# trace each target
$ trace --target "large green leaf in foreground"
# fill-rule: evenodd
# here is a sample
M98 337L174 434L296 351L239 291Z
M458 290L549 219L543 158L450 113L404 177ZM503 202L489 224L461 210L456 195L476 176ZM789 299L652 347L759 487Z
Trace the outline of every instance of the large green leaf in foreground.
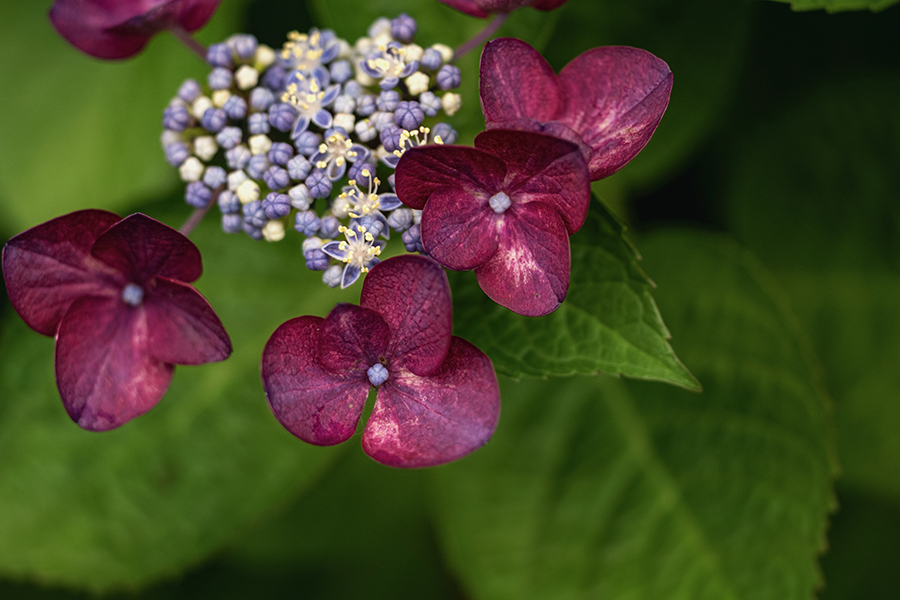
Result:
M472 273L453 275L454 313L454 333L473 343L489 355L499 372L513 377L554 375L591 374L601 371L638 378L658 380L693 389L699 389L699 384L678 359L668 342L669 335L650 292L653 285L638 265L637 253L624 237L624 229L601 203L594 201L584 227L570 239L572 251L572 270L568 297L555 312L539 319L519 316L491 301L479 288Z
M687 361L705 384L703 393L696 394L655 383L623 381L605 377L503 384L503 415L493 442L468 459L435 472L441 537L452 565L475 599L572 598L698 600L808 600L819 581L816 556L823 550L827 515L832 506L833 463L825 404L790 320L759 263L730 242L698 233L658 235L643 241L648 268L659 274L659 300Z
M0 64L0 78L5 88L0 97L0 141L0 214L10 221L9 230L17 231L74 210L101 206L113 210L127 210L172 187L178 172L166 163L160 143L163 110L184 78L205 78L210 68L168 34L159 34L139 56L125 61L102 61L87 56L67 44L52 27L46 14L50 1L4 2L0 24L0 49L5 59ZM208 26L198 35L206 44L218 41L239 30L246 0L224 0Z
M896 3L898 0L773 0L777 2L790 4L793 10L800 11L815 10L819 10L823 9L831 13L836 12L856 10L865 10L880 11Z
M197 367L177 367L171 390L151 412L109 433L93 433L80 430L65 414L53 381L53 341L31 331L10 311L0 344L0 506L0 572L2 576L99 589L136 586L182 571L206 558L263 513L288 500L328 465L336 451L305 445L282 429L268 410L259 375L259 361L265 340L282 321L300 314L326 314L339 295L321 284L319 274L304 270L298 239L276 244L255 243L244 236L226 236L210 221L195 236L205 256L205 274L199 285L217 311L231 335L236 352L225 362Z
M824 368L825 380L836 401L837 442L844 469L843 483L900 498L900 349L900 169L900 112L896 111L900 80L893 78L854 80L818 89L804 101L743 137L728 195L729 218L733 230L754 249L774 272L789 294L794 308L811 336Z

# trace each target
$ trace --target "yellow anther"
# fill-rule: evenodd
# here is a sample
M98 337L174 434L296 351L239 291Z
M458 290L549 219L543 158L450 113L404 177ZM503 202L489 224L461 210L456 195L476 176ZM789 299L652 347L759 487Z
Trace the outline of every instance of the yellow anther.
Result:
M320 161L316 162L316 168L322 168L322 169L326 168L328 163L325 161Z
M323 153L327 151L328 149L327 145L325 143L321 143L323 144L320 144L318 150Z

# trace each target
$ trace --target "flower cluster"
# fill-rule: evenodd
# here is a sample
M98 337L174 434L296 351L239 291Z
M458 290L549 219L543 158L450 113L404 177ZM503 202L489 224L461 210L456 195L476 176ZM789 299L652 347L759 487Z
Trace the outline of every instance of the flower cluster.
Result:
M185 201L195 209L218 203L223 230L269 241L282 240L289 225L305 237L303 248L307 268L321 271L327 285L347 287L376 264L392 230L402 234L407 251L421 248L418 230L419 213L404 207L376 174L380 165L388 185L393 185L392 170L405 150L423 143L453 143L458 135L448 123L436 122L441 114L453 115L460 107L460 96L451 91L460 85L460 70L449 63L453 50L438 43L426 49L413 43L417 22L406 14L391 20L379 18L353 46L327 29L291 34L282 51L276 52L248 35L237 35L208 49L207 61L213 67L204 85L188 79L164 111L162 140L167 159L186 183Z

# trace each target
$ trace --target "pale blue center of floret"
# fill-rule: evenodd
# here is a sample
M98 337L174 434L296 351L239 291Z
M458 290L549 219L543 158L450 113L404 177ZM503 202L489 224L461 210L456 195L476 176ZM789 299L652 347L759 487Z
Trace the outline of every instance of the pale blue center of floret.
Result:
M494 212L498 214L504 213L511 205L511 200L508 195L503 192L499 192L490 198L489 203Z
M373 386L377 387L384 383L389 377L389 372L383 364L379 363L376 363L367 370L367 375L370 382Z
M136 284L130 283L123 288L121 296L122 300L128 305L134 307L140 306L142 304L144 296L144 292L142 288Z

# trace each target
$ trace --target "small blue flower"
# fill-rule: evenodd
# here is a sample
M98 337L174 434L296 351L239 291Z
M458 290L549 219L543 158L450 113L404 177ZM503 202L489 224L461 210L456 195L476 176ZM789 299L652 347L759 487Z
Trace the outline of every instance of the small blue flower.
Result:
M409 252L416 252L423 253L424 249L422 244L421 237L420 225L415 224L411 226L403 233L402 238L405 248Z
M440 52L433 48L429 48L424 51L420 61L422 68L429 71L435 71L439 69L443 63L443 58Z
M358 279L361 273L367 272L380 261L379 257L386 243L384 240L375 239L375 235L368 231L361 224L350 228L342 226L338 231L346 236L344 241L332 241L322 246L321 250L329 256L345 263L342 275L341 284L342 289L350 286Z
M391 42L385 46L380 46L360 62L360 66L365 73L374 79L381 79L380 86L384 91L396 87L401 79L409 76L418 69L418 60L407 61L407 51L399 42Z
M332 80L338 83L343 83L353 76L353 70L351 64L345 60L340 60L332 63L329 70L330 75Z
M454 144L458 138L458 134L454 128L450 125L442 122L435 125L432 129L432 139L436 140L440 139L442 144Z
M306 267L310 270L315 271L325 271L330 265L330 258L319 248L310 248L303 252L306 263Z
M356 106L356 112L359 116L366 117L372 115L377 109L375 97L369 94L364 94L358 98Z
M291 206L301 211L305 211L308 210L313 199L310 196L308 188L305 184L299 184L289 189L288 194L290 198Z
M355 79L351 79L344 84L342 93L350 96L354 98L358 98L364 94L364 89L362 85L357 81Z
M363 119L356 122L354 130L358 138L361 142L368 142L378 137L378 132L371 120L367 119Z
M373 184L376 171L376 169L374 165L364 160L352 164L349 170L348 177L360 184L368 186Z
M239 233L243 228L243 219L241 215L237 214L223 214L221 218L221 224L222 230L226 233Z
M425 115L419 103L414 101L403 101L398 104L394 114L394 123L404 130L412 130L418 128L424 120Z
M256 111L267 111L270 106L275 102L275 97L271 90L265 87L255 87L250 94L250 106Z
M395 90L385 90L380 93L376 99L376 108L381 111L392 112L396 109L401 99L400 93Z
M273 192L268 194L262 203L262 207L267 217L274 220L288 215L291 209L290 198L288 195Z
M207 78L208 84L212 90L226 90L230 88L233 80L233 74L231 70L221 67L217 67L211 71Z
M356 109L356 100L348 95L344 94L337 97L333 105L333 109L335 113L353 113Z
M283 89L284 82L287 76L287 71L279 66L275 65L267 69L262 78L262 84L267 88L275 92L279 92Z
M376 129L380 132L385 128L393 125L393 113L389 112L378 111L371 116L370 118Z
M287 164L288 173L291 179L295 181L302 181L307 178L312 168L312 164L302 155L297 155L290 159Z
M318 152L318 149L322 142L322 135L309 131L305 131L294 139L294 145L299 154L309 157Z
M250 178L255 179L262 179L264 173L268 170L271 165L266 155L257 155L251 157L251 158L246 166L245 170Z
M391 35L394 39L407 44L413 41L417 28L417 24L414 18L402 12L400 15L391 21Z
M204 113L201 122L202 126L208 131L214 133L220 132L227 123L228 117L224 110L212 107L214 108L208 108Z
M276 103L271 106L268 112L270 125L280 131L286 132L291 130L297 117L297 112L290 104L284 103Z
M368 155L368 151L365 147L353 143L346 131L340 128L326 131L326 136L317 153L309 159L318 169L324 169L330 180L335 181L341 178L346 171L347 162L355 162L360 159L365 159Z
M321 226L321 220L314 211L310 210L296 213L294 227L298 232L305 236L310 237L314 236L318 233Z
M188 184L186 190L185 197L186 203L195 208L201 208L206 207L212 197L212 190L201 182L197 181Z
M309 190L310 196L315 199L328 197L331 192L333 186L332 182L323 169L315 169L306 179L304 183Z
M250 34L236 34L229 38L228 43L240 59L247 60L253 58L258 47L258 41L256 37Z
M400 149L399 143L402 131L396 124L391 124L390 126L383 129L380 134L380 139L385 149L389 152L393 152Z
M267 186L272 190L281 190L288 187L291 183L291 179L287 171L281 167L277 166L272 166L264 172L263 178Z
M437 115L442 108L442 103L440 98L430 91L426 91L421 94L419 98L419 103L425 115L429 117L433 117Z
M269 120L267 114L263 113L255 113L250 115L248 122L248 129L251 135L267 134L270 130Z
M231 95L223 106L223 109L229 118L235 120L243 119L247 113L247 102L241 96L235 95Z
M340 52L340 44L333 31L313 29L307 34L301 34L297 32L292 32L288 34L289 41L285 44L280 56L282 63L296 70L309 74L335 59Z
M229 126L223 128L216 136L216 140L219 145L227 150L230 150L242 142L242 132L239 127Z
M273 164L281 166L286 166L294 154L293 148L290 144L283 142L274 142L267 156Z
M237 196L232 192L228 190L225 190L220 193L217 201L220 211L224 214L235 214L241 212L241 203Z
M334 288L340 285L343 269L343 265L331 265L323 273L323 282L330 287Z
M387 381L390 375L386 367L380 363L376 363L367 370L367 377L372 386L377 387L381 385Z
M222 167L216 166L211 166L206 169L203 178L203 183L212 189L218 188L226 183L227 177L227 173Z
M257 227L250 223L245 220L242 224L242 227L245 233L254 240L259 241L264 238L261 227Z
M323 238L333 238L337 236L341 225L339 220L334 215L328 215L321 218L319 233Z
M178 97L188 103L194 102L202 93L202 89L197 81L193 79L188 79L183 82L178 91Z
M394 230L398 232L402 232L408 229L412 224L412 213L410 209L406 208L398 208L389 215L387 221L389 226Z
M266 225L269 220L262 207L262 202L258 200L255 200L242 206L242 210L244 217L244 221L260 229Z
M190 150L188 145L183 142L175 142L167 145L165 148L166 160L172 166L178 168L190 155Z
M247 147L243 145L238 145L226 152L226 161L229 168L234 169L242 169L246 167L252 157L252 155Z
M458 67L451 65L444 65L438 72L436 76L436 81L440 89L445 90L451 90L457 88L461 83L461 73Z
M341 86L336 84L323 89L321 83L317 78L298 72L294 72L286 86L282 99L294 107L299 115L292 133L293 138L297 137L308 128L310 121L322 129L330 128L333 121L332 114L325 108L331 105L340 93Z
M212 67L230 68L233 64L232 50L227 43L218 43L210 46L207 51L207 61Z
M192 118L188 108L181 104L171 104L165 108L163 115L163 127L170 130L178 132L182 131L191 125Z

